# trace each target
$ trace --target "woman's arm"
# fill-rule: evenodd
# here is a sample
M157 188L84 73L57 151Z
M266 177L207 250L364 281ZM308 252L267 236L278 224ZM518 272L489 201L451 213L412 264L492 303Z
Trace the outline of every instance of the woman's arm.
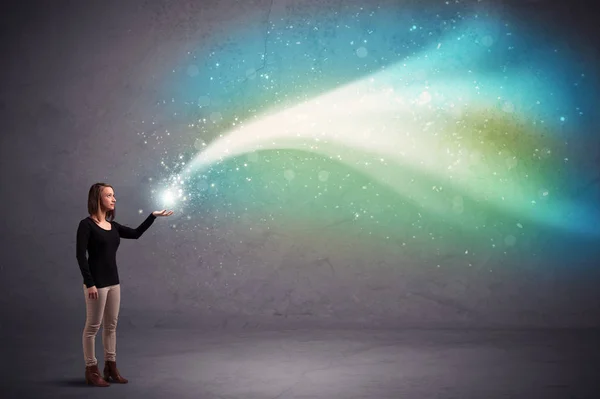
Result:
M121 238L130 239L136 239L140 238L145 231L151 226L156 218L153 214L150 214L138 227L134 229L127 226L125 226L113 221L113 225L115 225Z
M82 220L79 225L77 230L76 241L76 256L82 276L84 280L84 284L89 288L95 285L93 278L91 274L88 262L86 255L90 233L90 228L89 224Z

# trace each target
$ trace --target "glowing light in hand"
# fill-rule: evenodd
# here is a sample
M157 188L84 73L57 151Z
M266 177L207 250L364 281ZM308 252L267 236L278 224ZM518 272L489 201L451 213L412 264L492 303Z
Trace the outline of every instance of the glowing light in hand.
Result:
M162 193L161 198L162 201L165 205L170 206L174 205L175 201L176 201L176 197L172 191L172 189L167 189Z

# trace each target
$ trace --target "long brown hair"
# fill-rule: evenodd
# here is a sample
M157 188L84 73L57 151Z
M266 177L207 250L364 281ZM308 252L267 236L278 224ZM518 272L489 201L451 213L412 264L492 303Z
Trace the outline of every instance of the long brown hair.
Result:
M89 190L88 199L88 212L90 216L97 215L100 208L100 199L103 188L108 187L115 189L111 185L104 183L100 182L92 185ZM106 213L106 220L112 221L115 217L115 210L108 210Z

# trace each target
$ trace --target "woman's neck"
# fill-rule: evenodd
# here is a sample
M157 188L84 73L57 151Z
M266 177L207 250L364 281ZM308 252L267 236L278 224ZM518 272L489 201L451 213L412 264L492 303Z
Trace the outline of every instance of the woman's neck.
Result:
M96 214L92 215L92 217L97 223L101 223L106 222L106 212L104 211L100 211Z

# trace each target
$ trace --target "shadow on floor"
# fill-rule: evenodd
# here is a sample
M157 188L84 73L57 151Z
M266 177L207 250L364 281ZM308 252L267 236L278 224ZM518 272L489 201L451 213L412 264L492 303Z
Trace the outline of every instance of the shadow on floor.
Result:
M90 387L86 383L84 377L71 377L65 378L55 380L45 381L43 385L48 385L56 387L75 387L73 388Z

